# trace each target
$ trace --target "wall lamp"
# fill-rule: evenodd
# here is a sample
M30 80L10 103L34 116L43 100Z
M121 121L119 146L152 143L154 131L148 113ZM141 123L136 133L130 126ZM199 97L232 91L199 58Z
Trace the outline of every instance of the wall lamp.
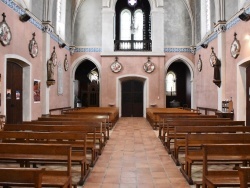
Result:
M23 14L19 16L19 20L22 22L27 22L31 17L29 13L30 13L28 9L25 9L25 10L24 14Z
M24 14L19 16L19 20L23 22L27 22L31 17L26 13Z
M206 49L208 46L208 44L204 43L200 45L202 46L201 47Z
M59 43L60 39L59 35L57 35L58 37L58 42L59 48L63 48L67 45L64 43L59 44L61 43Z
M63 48L67 45L64 43L60 44L59 43L59 48Z
M242 21L248 21L250 19L250 15L248 14L244 11L243 13L238 16Z

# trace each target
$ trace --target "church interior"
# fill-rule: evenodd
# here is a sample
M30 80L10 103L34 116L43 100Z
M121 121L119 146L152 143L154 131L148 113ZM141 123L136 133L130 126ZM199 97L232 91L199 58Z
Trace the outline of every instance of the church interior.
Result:
M60 0L0 0L0 162L0 186L49 187L132 188L223 187L246 187L250 185L249 170L250 152L244 147L250 147L250 86L250 0ZM23 174L24 180L12 178L8 175L10 169L12 174L17 172ZM22 159L17 155L25 150L29 150ZM27 181L35 178L36 182L17 183L16 181ZM34 149L36 143L42 149ZM218 151L217 145L224 153ZM59 167L57 163L65 165ZM60 173L54 171L59 168ZM26 168L32 166L38 168Z

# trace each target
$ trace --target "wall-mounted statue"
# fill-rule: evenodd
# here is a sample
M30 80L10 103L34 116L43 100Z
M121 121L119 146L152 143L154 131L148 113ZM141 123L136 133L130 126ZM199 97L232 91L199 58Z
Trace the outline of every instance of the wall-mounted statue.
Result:
M212 46L211 50L212 48L212 52L210 56L210 64L214 69L214 75L213 82L219 87L221 86L221 82L220 69L221 65L220 60L219 60L214 52L213 48L214 49Z
M47 83L50 87L50 85L54 85L55 81L54 76L54 69L57 64L57 56L55 50L55 46L54 49L49 60L47 62Z

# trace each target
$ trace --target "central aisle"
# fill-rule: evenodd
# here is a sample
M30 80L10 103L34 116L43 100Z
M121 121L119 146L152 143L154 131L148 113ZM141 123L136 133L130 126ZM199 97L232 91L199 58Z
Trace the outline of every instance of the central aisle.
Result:
M91 172L84 185L84 188L188 188L190 187L166 151L158 138L145 118L140 118L132 117L130 118L120 118L116 124L102 154Z

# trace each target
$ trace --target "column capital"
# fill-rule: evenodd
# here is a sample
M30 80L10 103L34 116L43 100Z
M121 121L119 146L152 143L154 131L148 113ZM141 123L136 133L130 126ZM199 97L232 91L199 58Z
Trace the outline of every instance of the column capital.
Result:
M218 34L222 32L225 32L226 30L226 21L218 21L218 23L214 25L214 31Z
M44 21L42 22L43 28L43 32L45 32L49 34L53 32L54 28L51 24L50 21Z

